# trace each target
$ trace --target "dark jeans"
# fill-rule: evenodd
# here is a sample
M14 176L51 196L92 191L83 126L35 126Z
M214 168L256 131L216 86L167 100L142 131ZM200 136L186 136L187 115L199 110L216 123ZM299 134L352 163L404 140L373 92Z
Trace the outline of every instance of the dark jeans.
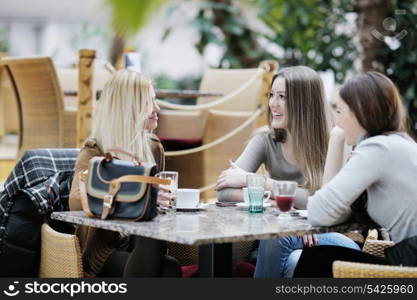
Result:
M388 265L389 263L384 259L361 251L337 246L317 246L313 247L304 247L304 248L294 272L294 277L332 277L332 265L335 260L341 260L345 261L367 263Z
M165 255L166 251L166 242L137 236L133 238L134 248L132 252L120 250L114 251L107 260L97 277L158 277L181 277L181 271L180 264L172 257Z

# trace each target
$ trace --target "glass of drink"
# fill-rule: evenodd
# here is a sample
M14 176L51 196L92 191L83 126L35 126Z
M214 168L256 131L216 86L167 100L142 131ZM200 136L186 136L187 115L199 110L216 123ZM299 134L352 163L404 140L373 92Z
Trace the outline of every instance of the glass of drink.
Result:
M291 217L289 213L287 213L291 210L295 197L298 183L294 181L273 181L273 191L277 206L280 212L279 219L286 220Z
M174 212L176 211L176 197L178 186L178 172L172 171L163 171L159 173L156 176L162 179L167 179L171 180L171 184L169 185L165 185L159 184L160 188L162 188L166 190L169 190L172 195L174 196L170 201L169 205L169 209L166 209L166 210Z
M264 176L255 174L248 174L247 177L247 182L249 201L249 209L248 209L250 213L262 213L263 211L264 188L265 188L266 179Z

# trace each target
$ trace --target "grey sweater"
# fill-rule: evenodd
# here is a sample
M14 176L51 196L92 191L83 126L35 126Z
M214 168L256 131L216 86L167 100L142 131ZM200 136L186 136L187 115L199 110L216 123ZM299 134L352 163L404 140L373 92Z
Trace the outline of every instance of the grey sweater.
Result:
M368 206L367 210L371 218L377 223L388 230L393 241L398 242L406 238L417 235L417 144L407 135L403 133L396 133L388 135L380 135L366 139L359 143L348 162L332 180L308 199L308 219L312 225L321 226L331 226L345 221L349 218L351 213L350 206L363 191L367 190L368 198Z
M275 142L269 132L260 132L253 137L235 163L241 168L248 172L256 172L263 163L270 177L275 180L291 180L296 181L300 184L302 184L304 179L298 167L287 162L284 157L281 148L281 143ZM227 188L218 192L218 201L227 201L233 189ZM305 198L303 199L299 199L299 203L307 201L308 191L304 189L298 189L297 194L297 198Z

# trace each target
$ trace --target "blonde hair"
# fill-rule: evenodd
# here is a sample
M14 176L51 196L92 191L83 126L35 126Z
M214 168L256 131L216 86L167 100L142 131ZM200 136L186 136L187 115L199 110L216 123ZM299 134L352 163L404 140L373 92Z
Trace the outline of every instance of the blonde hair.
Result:
M286 129L292 136L294 155L299 165L304 178L304 185L309 191L312 194L321 187L328 145L330 126L327 116L329 111L327 102L325 100L324 87L319 74L310 68L303 66L296 66L282 69L273 77L272 84L276 78L280 77L285 80L286 94L287 127ZM277 141L284 142L286 131L281 129L271 131ZM268 116L269 124L271 124L271 113L268 107Z
M152 83L150 79L142 74L128 70L119 70L108 81L105 85L101 94L100 99L96 104L93 120L92 136L97 142L103 151L112 148L117 147L134 154L144 161L155 163L150 144L151 133L146 128L148 115L152 105L152 98L151 91ZM131 158L118 154L118 157L125 159Z

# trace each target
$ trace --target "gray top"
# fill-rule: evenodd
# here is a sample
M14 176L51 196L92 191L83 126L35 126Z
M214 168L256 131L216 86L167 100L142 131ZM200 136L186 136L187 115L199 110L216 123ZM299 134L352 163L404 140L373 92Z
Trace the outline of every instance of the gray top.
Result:
M309 220L312 225L329 226L340 223L348 219L351 213L350 206L365 189L368 195L368 206L367 210L371 218L377 223L388 230L393 241L398 242L406 238L417 235L417 144L407 135L403 133L396 133L388 135L380 135L366 139L359 143L348 162L330 182L308 199Z
M277 220L276 207L267 207L264 213L250 214L246 209L235 207L219 207L215 205L209 205L197 212L184 212L168 213L164 215L159 215L151 221L145 222L136 222L117 220L103 220L89 217L82 211L55 212L50 216L54 219L100 228L172 242L190 245L201 245L215 243L223 243L275 238L300 234L338 231L343 232L361 228L358 224L345 224L332 227L311 227L306 218L296 217L291 217L287 227Z
M269 132L262 132L255 135L250 141L240 156L235 163L241 168L248 172L256 172L263 163L270 177L275 180L290 180L297 181L300 185L305 181L298 167L287 162L283 155L280 142L275 142ZM218 192L218 196L217 197L219 201L226 201L230 197L230 193L234 190L231 188L227 188ZM297 192L297 198L302 197L307 198L308 194L307 190L303 189L299 189Z

